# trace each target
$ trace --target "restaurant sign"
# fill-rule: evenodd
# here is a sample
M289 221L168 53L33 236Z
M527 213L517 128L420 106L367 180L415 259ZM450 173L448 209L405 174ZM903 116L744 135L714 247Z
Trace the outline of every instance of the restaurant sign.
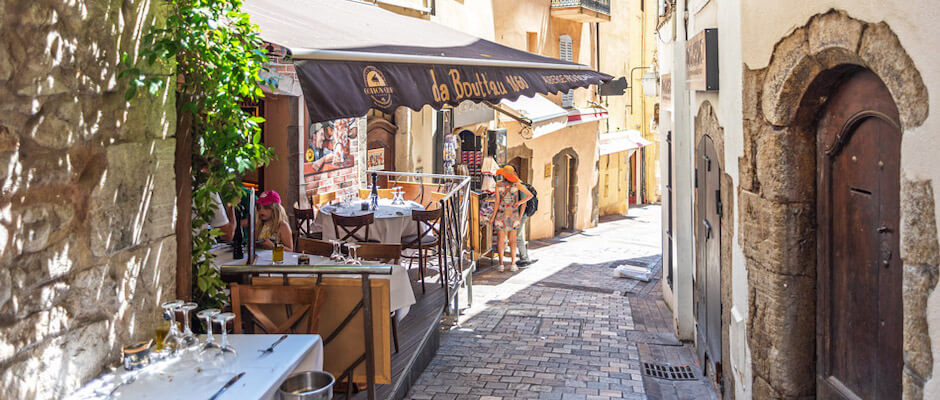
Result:
M660 82L661 86L660 93L661 102L664 106L668 107L671 103L672 87L672 78L671 74L662 74L660 77Z
M718 31L716 27L711 29L706 29L696 35L687 42L686 54L688 90L699 91L714 91L719 89L718 46Z

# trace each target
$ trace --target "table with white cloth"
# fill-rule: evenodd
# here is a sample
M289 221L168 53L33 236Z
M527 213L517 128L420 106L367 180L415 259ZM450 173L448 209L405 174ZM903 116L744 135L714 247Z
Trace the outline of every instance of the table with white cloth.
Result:
M122 367L115 373L108 373L90 382L66 398L72 400L106 398L116 388L111 398L122 399L208 399L238 373L246 373L237 382L223 392L217 399L275 399L278 386L293 373L305 371L319 371L323 369L323 342L320 336L315 334L291 334L274 348L273 352L263 355L260 350L266 349L281 337L281 335L253 334L228 334L228 341L236 350L236 356L219 359L218 349L201 354L198 349L184 352L181 356L157 362L135 371L124 371ZM215 334L216 343L220 343L221 335ZM205 339L204 335L199 337L200 345Z
M399 320L407 314L411 305L417 303L407 270L402 265L392 265L392 275L371 275L369 279L390 279L390 309L396 312L396 316ZM217 265L237 265L246 263L245 259L233 260L230 251L217 253L215 260ZM274 265L271 250L256 250L257 257L253 265ZM327 257L312 255L306 255L310 258L309 265L336 265L340 264ZM298 257L302 254L285 251L283 261L278 265L298 265ZM359 278L359 275L331 275L331 277L342 278ZM363 265L379 265L380 263L375 262L363 261ZM295 275L302 276L300 273Z
M341 216L357 216L369 213L374 213L374 221L369 227L369 239L388 244L402 243L402 237L418 234L416 224L412 219L411 214L412 210L424 210L424 206L412 201L406 201L400 205L395 205L391 199L379 199L377 210L362 210L362 204L370 204L370 200L360 200L345 206L339 205L328 205L321 208L316 217L316 224L321 231L324 240L337 239L332 217L334 213ZM364 229L357 232L357 236L361 237L365 234ZM339 234L344 235L341 229Z

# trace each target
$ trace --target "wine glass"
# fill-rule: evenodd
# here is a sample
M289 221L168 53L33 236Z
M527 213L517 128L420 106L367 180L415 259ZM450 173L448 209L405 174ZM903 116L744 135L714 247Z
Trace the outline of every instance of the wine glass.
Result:
M198 308L198 304L194 302L185 302L178 308L183 312L184 325L184 329L182 333L181 340L184 348L189 348L198 344L198 340L191 330L191 325L189 315L190 311Z
M345 260L342 254L341 247L341 240L330 240L333 246L333 250L330 256L330 260L337 262L344 262Z
M354 243L350 243L346 245L349 250L349 258L345 262L345 264L350 265L362 265L361 261L359 260L357 250L362 246Z
M164 311L165 317L169 322L170 325L167 333L163 340L163 346L167 355L175 354L182 346L182 334L180 333L176 319L176 313L183 304L183 300L175 300L173 301L168 301L161 304Z
M214 316L213 319L220 324L221 330L221 343L219 346L221 354L224 357L228 353L232 355L233 357L237 355L235 348L228 343L227 336L227 327L228 321L234 319L234 314L230 312L224 312L226 313L221 313Z
M392 204L395 205L402 205L404 204L403 195L403 188L399 186L400 187L395 187L393 190L393 197Z
M221 312L219 309L212 308L202 310L197 313L197 317L205 321L207 330L206 340L199 351L204 352L213 349L217 349L221 347L215 343L212 327L212 319Z

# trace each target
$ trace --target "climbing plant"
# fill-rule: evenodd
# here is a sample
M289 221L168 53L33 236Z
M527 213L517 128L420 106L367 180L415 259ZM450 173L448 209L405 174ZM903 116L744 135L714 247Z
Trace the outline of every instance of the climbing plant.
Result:
M224 204L232 204L243 196L239 176L269 162L272 152L261 143L260 118L249 115L241 109L241 102L255 100L263 96L260 85L265 82L260 75L267 60L257 28L249 22L249 15L240 11L242 0L170 0L165 3L166 23L150 27L136 58L125 53L119 78L128 80L124 97L129 101L142 92L154 96L166 90L176 90L177 140L192 136L192 158L193 240L192 255L194 300L204 306L220 306L225 299L220 273L211 264L211 249L221 232L217 229L206 229L217 207L216 194ZM153 73L161 70L170 74Z

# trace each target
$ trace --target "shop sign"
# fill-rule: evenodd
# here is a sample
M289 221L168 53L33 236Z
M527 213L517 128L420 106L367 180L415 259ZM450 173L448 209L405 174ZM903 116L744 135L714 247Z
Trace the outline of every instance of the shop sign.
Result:
M384 170L385 166L385 148L376 148L374 149L369 149L367 152L367 170Z
M686 53L687 71L687 82L689 90L698 91L714 91L719 89L718 62L718 32L716 27L711 29L706 29L693 37L687 43Z
M454 108L454 122L453 126L458 127L467 126L490 121L494 119L494 110L482 102L476 103L472 101L464 101Z

